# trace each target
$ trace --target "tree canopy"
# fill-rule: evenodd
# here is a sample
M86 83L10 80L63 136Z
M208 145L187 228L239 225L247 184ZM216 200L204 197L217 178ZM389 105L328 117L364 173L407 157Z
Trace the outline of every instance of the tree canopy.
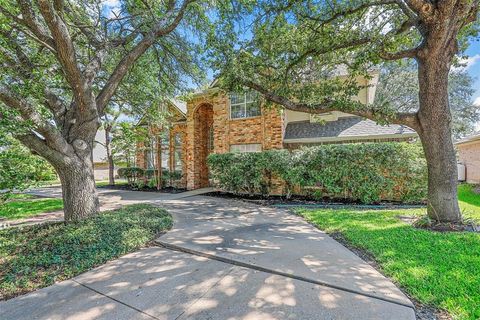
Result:
M375 100L376 105L390 104L394 110L406 112L413 112L418 111L419 105L419 95L418 97L419 86L417 72L413 63L386 63L381 66ZM480 121L480 108L473 101L473 95L475 91L473 78L464 68L454 68L449 75L449 93L450 107L452 114L452 130L454 139L459 139L474 132L477 122Z
M225 39L240 39L230 46L215 43L221 53L214 60L214 64L220 71L220 85L230 89L252 89L261 93L267 102L274 103L290 110L311 113L321 113L338 110L384 123L394 123L408 126L418 133L426 156L428 169L428 214L434 220L444 222L457 222L462 220L457 198L457 172L455 151L452 140L452 114L449 98L449 71L468 44L469 39L478 35L480 0L364 0L332 1L328 0L276 1L262 0L252 7L245 7L248 19L239 19L247 28L229 27L227 35L237 35ZM369 79L382 62L414 60L418 82L418 105L408 110L399 110L391 100L382 100L378 103L363 103L355 99L361 90L369 85L358 79Z
M370 78L372 71L377 70L381 62L408 59L427 53L426 42L434 23L433 16L439 11L456 10L455 22L450 25L459 34L454 53L459 54L467 47L469 39L478 34L478 1L458 1L457 9L452 9L455 1L441 1L436 4L421 0L400 0L378 1L374 0L330 1L307 0L294 2L286 1L260 1L254 8L244 7L244 15L235 20L237 25L223 30L237 30L236 36L226 37L233 39L231 45L220 44L222 54L218 55L213 63L216 67L224 87L241 90L246 87L259 91L268 101L277 103L289 109L317 113L339 110L383 121L401 122L407 120L411 114L398 111L391 102L368 106L351 101L363 87L355 80L358 76Z
M155 75L158 94L175 94L190 83L199 73L206 34L210 32L210 18L206 13L211 3L191 0L152 1L121 1L117 11L110 14L101 0L58 1L40 0L0 0L0 114L3 121L11 134L29 148L49 161L58 173L62 183L65 206L66 220L74 220L96 213L98 209L98 199L93 178L93 164L90 158L96 132L108 106L115 106L114 95L119 92L118 99L122 99L121 93L135 91L137 102L148 99L152 90L144 90L152 85L151 74ZM133 72L128 82L123 81L133 67Z

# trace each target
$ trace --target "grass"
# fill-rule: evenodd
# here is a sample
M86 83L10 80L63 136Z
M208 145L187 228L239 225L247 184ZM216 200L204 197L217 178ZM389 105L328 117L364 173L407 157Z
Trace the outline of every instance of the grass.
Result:
M99 181L96 181L96 186L98 187L107 186L109 185L109 181L107 180L103 180ZM128 181L120 179L116 179L115 182L115 186L126 185Z
M147 244L159 234L172 226L172 217L163 209L145 204L129 205L121 209L105 212L93 217L71 224L58 223L0 230L0 300L9 298L50 285L56 282L70 278L127 253L134 251Z
M417 229L399 219L398 215L417 215L424 214L424 210L390 210L386 211L334 210L324 209L320 210L299 210L298 212L317 227L329 233L340 233L348 243L371 254L378 263L384 274L392 278L413 297L423 303L443 309L450 313L454 319L480 319L480 234L467 232L451 233L443 233ZM459 189L460 205L466 216L480 220L480 195L474 193L471 185L461 185Z
M464 217L469 218L475 220L480 223L480 195L474 191L475 186L470 184L461 184L458 188L458 192L459 204L463 212Z
M9 200L0 207L0 217L8 220L15 219L20 219L30 217L42 213L60 210L63 208L63 203L62 199L52 198L35 198L31 196L23 194L13 195L13 198Z
M33 196L25 194L14 194L9 200L0 207L0 217L8 220L28 218L38 214L55 211L63 209L63 202L61 199L45 198L36 198ZM107 186L109 181L99 181L95 183L97 186ZM122 185L128 183L124 180L118 180L115 185Z

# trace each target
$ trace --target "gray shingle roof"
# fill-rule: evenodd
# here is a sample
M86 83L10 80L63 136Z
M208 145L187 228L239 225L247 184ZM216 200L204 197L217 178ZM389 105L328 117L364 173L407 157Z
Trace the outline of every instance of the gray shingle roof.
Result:
M337 121L330 121L323 123L305 121L288 123L285 132L284 140L291 139L313 139L318 138L322 140L330 138L334 139L343 138L348 140L348 138L355 138L379 135L379 136L404 134L407 135L415 135L415 131L406 126L400 125L392 125L384 126L376 124L374 121L354 116L350 117L339 118Z
M460 144L471 142L478 140L480 140L480 132L478 132L474 134L463 138L456 142L455 144L459 145Z

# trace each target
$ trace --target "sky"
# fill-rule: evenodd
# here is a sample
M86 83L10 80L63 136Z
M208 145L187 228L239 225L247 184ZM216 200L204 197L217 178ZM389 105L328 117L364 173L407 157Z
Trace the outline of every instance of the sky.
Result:
M469 48L465 52L466 56L468 56L467 60L466 67L465 67L467 71L475 80L474 84L475 92L473 96L474 104L480 108L480 40L471 41ZM476 128L477 131L480 131L480 122L478 122Z
M480 108L480 39L476 39L471 41L469 46L465 53L466 59L462 61L465 65L463 68L475 79L474 86L475 92L473 98L474 104ZM105 0L103 4L104 4L104 14L109 17L113 17L114 16L113 12L118 13L120 8L120 0ZM480 121L477 125L476 130L480 130ZM212 74L212 70L208 70L208 74L211 75Z
M467 64L466 68L469 74L476 79L474 87L476 90L474 97L476 104L480 106L480 40L476 40L471 42L469 47L466 52L466 54L468 57Z

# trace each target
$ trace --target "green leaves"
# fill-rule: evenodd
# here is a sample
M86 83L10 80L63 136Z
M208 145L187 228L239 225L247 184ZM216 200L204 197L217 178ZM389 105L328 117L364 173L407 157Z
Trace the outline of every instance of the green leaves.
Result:
M105 212L76 223L69 224L57 223L0 230L0 299L8 298L52 284L56 281L64 280L93 268L119 256L136 250L155 238L157 234L172 227L173 219L164 209L144 204L127 206L117 210Z
M8 191L1 194L1 198L6 198L11 190L23 190L41 181L53 180L56 176L54 170L46 161L39 157L31 154L27 149L12 139L8 139L4 145L0 149L0 190Z
M212 178L219 187L228 191L236 193L259 194L266 195L275 193L275 184L278 179L284 182L283 193L288 196L296 190L303 194L308 194L314 190L326 196L333 198L341 198L369 203L384 200L393 200L407 202L419 202L425 199L427 191L427 175L426 164L420 145L403 143L368 143L360 144L325 145L316 147L306 148L292 152L285 150L274 150L257 153L239 153L213 154L209 156L208 161Z

